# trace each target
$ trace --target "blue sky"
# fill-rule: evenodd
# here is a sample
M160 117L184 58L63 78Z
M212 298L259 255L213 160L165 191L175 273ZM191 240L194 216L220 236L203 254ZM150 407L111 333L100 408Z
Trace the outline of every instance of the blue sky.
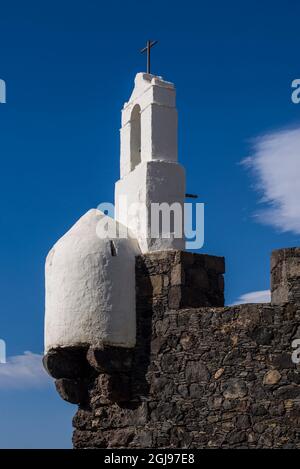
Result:
M149 37L160 41L153 51L153 72L176 84L179 116L180 160L187 170L187 192L197 193L206 206L205 252L226 256L226 303L231 303L247 293L269 290L269 255L274 248L299 245L299 211L300 105L291 103L291 81L300 77L299 52L299 33L300 4L296 1L229 1L173 3L77 1L11 1L0 5L0 77L7 83L7 104L0 104L0 206L1 241L0 246L0 337L6 341L12 375L6 382L0 372L0 447L71 447L71 420L76 408L61 401L48 380L32 364L32 354L41 354L43 349L44 277L44 259L51 246L86 211L104 201L113 201L114 183L119 177L119 142L120 110L130 94L135 74L145 69L145 57L138 53ZM36 380L24 379L28 365ZM248 164L239 164L249 156Z

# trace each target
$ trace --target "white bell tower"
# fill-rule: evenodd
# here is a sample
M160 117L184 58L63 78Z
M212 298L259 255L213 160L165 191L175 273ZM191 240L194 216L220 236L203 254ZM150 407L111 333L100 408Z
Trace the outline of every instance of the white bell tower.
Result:
M178 162L177 137L177 117L175 88L173 84L165 81L160 77L145 73L137 73L135 80L135 86L129 101L124 106L122 112L120 174L120 179L115 186L116 220L129 227L137 238L143 253L160 250L177 249L183 250L185 246L183 229L185 188L185 170ZM154 236L153 226L154 222L152 204L163 204L167 214L166 203L169 208L170 223L160 215L159 236ZM181 212L181 236L178 227L180 210ZM173 223L176 215L176 224Z

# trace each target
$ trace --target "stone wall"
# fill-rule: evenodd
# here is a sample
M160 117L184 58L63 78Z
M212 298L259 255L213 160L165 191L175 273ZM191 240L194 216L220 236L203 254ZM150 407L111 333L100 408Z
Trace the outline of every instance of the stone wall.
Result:
M283 305L289 303L300 303L300 248L290 248L273 251L271 261L271 280L272 304Z
M292 341L300 336L300 305L299 296L300 268L300 249L275 251L272 257L272 304L242 305L224 308L223 258L175 251L155 253L138 257L136 265L137 295L137 343L135 349L120 349L105 347L96 350L91 348L53 350L45 358L45 366L56 381L57 390L64 399L80 405L73 421L74 429L73 443L76 448L126 447L137 448L161 447L190 448L300 448L300 366L292 362Z

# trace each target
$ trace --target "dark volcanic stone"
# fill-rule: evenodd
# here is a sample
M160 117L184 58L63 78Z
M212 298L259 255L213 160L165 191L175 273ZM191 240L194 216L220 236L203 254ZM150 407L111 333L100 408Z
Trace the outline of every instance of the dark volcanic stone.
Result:
M195 383L208 382L210 378L210 374L205 364L199 361L200 362L194 361L188 361L186 365L185 371L185 375L187 383Z
M55 381L56 390L59 394L64 400L73 404L80 404L85 400L87 395L86 388L83 382L79 380L73 380L65 378L62 378Z
M286 369L295 368L295 365L292 360L292 353L293 352L289 353L284 352L284 353L277 355L273 356L272 363L273 364L275 368L282 369Z
M130 400L131 387L130 376L122 374L116 375L100 374L98 379L98 383L99 395L103 404L106 404L112 402L125 402Z
M264 327L258 327L254 329L250 335L252 339L260 345L268 345L272 342L273 336L273 332L271 329Z
M223 386L223 394L226 399L236 399L245 397L247 394L247 387L245 382L241 380L232 378L225 382Z
M274 392L275 396L285 400L288 399L296 399L300 398L300 386L297 386L289 385L287 386L283 386L279 388Z
M74 379L87 376L91 371L86 358L87 347L83 347L72 347L58 348L54 350L50 350L43 358L43 364L46 370L52 377L57 379L61 378L65 378Z
M101 373L110 373L108 374L130 372L132 364L133 349L131 349L120 347L103 346L103 348L89 348L87 355L87 359L90 365L96 370Z

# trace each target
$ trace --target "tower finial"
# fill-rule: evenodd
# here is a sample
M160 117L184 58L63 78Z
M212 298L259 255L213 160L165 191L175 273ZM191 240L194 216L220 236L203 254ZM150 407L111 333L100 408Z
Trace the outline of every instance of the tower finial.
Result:
M158 41L154 41L148 40L147 43L146 47L141 50L141 53L147 52L147 73L150 74L151 72L151 48L158 43Z

